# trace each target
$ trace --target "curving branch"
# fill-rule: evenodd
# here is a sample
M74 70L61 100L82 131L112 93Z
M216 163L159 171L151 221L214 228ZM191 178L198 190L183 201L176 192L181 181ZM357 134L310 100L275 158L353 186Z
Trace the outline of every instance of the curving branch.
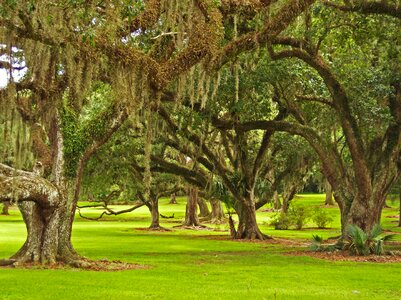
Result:
M121 126L125 121L128 117L128 112L126 108L122 108L118 107L117 110L116 115L111 121L107 130L105 134L102 135L100 139L94 140L90 146L86 149L79 161L77 169L77 175L75 180L74 203L77 203L79 196L81 187L81 183L84 172L85 167L90 158L94 155L101 146L104 145Z
M330 7L332 7L341 11L348 12L355 12L364 14L386 15L400 19L401 19L401 6L396 4L389 3L386 1L359 1L355 3L353 1L349 2L350 1L343 1L347 4L343 5L340 5L329 1L325 1L324 4Z

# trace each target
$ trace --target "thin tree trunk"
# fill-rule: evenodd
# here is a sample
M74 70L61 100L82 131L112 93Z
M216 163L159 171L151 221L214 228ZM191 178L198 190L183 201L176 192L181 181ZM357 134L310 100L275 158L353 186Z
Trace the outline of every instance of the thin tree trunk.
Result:
M174 193L171 194L169 205L170 204L177 204L176 198L176 194Z
M151 224L149 228L150 229L161 229L161 227L159 221L159 214L158 199L153 199L150 204L149 207L149 209L151 213Z
M401 227L401 187L400 190L398 194L398 196L400 204L399 213L400 215L398 217L398 227Z
M274 191L273 197L274 209L276 210L280 210L282 207L281 201L280 200L279 195L277 191Z
M208 207L207 203L203 198L199 197L198 196L197 203L199 207L200 212L198 216L198 217L205 218L210 218L211 216L211 214Z
M7 202L3 202L3 206L1 215L9 215L9 212L10 202L6 201Z
M294 197L296 193L296 186L294 185L292 186L291 186L289 190L285 191L283 194L283 200L282 207L281 209L283 213L287 213L289 208L290 203Z
M198 193L198 189L194 187L190 187L188 190L188 195L186 209L185 221L183 225L186 226L200 226L199 220L197 214L197 205Z
M217 224L221 223L225 221L225 217L223 209L221 203L218 199L212 198L210 201L212 209L211 216L211 222L215 224Z
M330 183L326 180L325 179L325 183L324 183L326 195L325 200L325 205L328 206L332 206L334 205L333 196L333 191Z

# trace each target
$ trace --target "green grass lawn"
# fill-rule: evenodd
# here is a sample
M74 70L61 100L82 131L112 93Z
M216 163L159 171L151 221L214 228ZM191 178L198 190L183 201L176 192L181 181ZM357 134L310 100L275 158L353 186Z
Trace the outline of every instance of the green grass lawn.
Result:
M120 260L149 266L144 269L109 272L84 271L79 269L49 270L35 269L0 269L0 299L269 299L401 299L401 263L338 262L326 261L305 256L291 256L284 253L294 249L279 244L259 243L231 241L225 238L228 234L226 225L210 226L221 231L206 231L174 230L170 232L153 232L134 229L147 227L150 221L149 213L145 207L134 212L116 217L108 217L101 221L87 221L77 217L74 227L73 242L79 253L91 259L101 259ZM18 250L25 238L25 227L17 210L11 210L11 216L0 216L0 257L8 257ZM338 208L326 208L335 218L331 229L314 229L315 225L309 222L304 230L273 230L267 223L272 214L267 212L258 212L258 218L262 231L273 236L297 239L310 239L312 235L317 233L325 237L339 235L339 225ZM162 226L170 228L183 218L185 207L185 200L178 198L179 205L168 205L168 199L161 199L161 213L168 215L175 214L176 219L161 219ZM323 195L300 195L294 202L310 206L320 205L323 201ZM387 230L400 231L393 222L398 219L386 218L397 214L398 207L384 210L383 223ZM88 209L83 213L92 216L99 214L100 210Z

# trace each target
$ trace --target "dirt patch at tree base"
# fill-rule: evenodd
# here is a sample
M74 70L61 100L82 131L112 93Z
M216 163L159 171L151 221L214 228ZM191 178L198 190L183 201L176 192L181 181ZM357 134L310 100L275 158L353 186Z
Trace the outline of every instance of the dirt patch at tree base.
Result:
M166 228L162 227L154 228L145 227L147 228L140 227L138 228L134 228L134 230L143 231L149 231L166 232L172 232L173 230Z
M304 247L309 245L310 241L309 240L299 239L289 239L274 237L269 237L269 236L265 239L264 240L254 239L234 239L232 238L228 235L198 235L200 236L195 236L195 238L202 238L210 240L229 241L243 243L252 243L272 245L279 245L295 247Z
M48 264L26 263L16 264L8 266L4 266L0 267L0 268L5 269L22 269L45 270L79 270L92 271L111 272L129 270L135 270L148 269L151 267L149 266L132 263L124 262L117 260L112 261L106 260L99 260L95 261L89 260L82 260L77 263L77 266L72 266L72 265L61 262L54 264Z
M282 254L289 256L307 256L320 259L332 261L363 262L386 263L401 263L401 255L379 255L357 256L349 254L347 251L325 252L300 251L299 251L293 251L287 252Z

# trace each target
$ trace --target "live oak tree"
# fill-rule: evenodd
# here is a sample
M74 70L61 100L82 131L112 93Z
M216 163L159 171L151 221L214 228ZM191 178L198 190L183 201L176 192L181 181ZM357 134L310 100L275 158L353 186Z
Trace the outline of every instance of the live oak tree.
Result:
M346 14L318 5L305 18L304 24L294 30L292 35L279 37L268 47L272 58L276 60L291 58L287 68L300 70L306 65L311 69L307 74L300 72L298 89L297 93L287 91L283 97L292 100L288 102L282 101L281 105L288 107L295 122L269 121L244 123L236 127L245 130L270 128L302 136L309 142L319 156L324 174L333 188L336 200L341 210L342 229L344 234L348 224L355 224L368 232L375 223L379 223L382 209L389 190L399 175L397 165L399 164L401 136L400 123L400 67L399 37L394 35L400 25L398 19L379 15L381 11L374 11L374 17L367 17L356 14ZM330 115L338 125L335 134L327 134L321 126L315 127L318 122L304 117L313 106L318 110L318 104L331 110ZM302 61L301 69L297 61ZM368 13L362 9L363 14Z
M223 115L224 121L232 121L257 118L261 115L265 117L276 114L278 119L282 119L282 114L275 112L271 105L271 97L262 85L262 89L266 94L266 98L262 101L258 96L262 91L250 86L254 78L247 79L248 82L243 81L235 88L236 78L227 72L221 75L227 83L221 83L216 92L215 100L210 99L203 109L201 102L194 102L192 108L190 102L184 103L180 109L173 109L164 105L159 107L159 114L166 123L166 128L168 135L165 142L169 147L173 148L191 158L195 163L200 165L209 173L217 176L232 196L231 206L236 210L239 218L239 224L234 238L259 239L267 238L259 229L256 221L255 204L255 186L260 171L264 168L266 155L273 132L269 130L250 133L240 131L220 129L219 125L222 121L220 116ZM214 182L208 182L210 188Z
M5 1L1 9L0 28L1 43L11 49L15 46L23 52L22 60L27 66L26 76L19 82L9 84L0 105L11 109L5 111L18 111L27 127L37 128L38 133L32 132L32 149L43 172L27 172L1 164L1 201L18 201L28 230L28 239L21 249L9 262L54 262L58 259L73 264L80 264L80 260L71 244L71 229L83 171L87 161L121 124L131 110L142 106L177 75L211 52L219 35L219 15L213 7L199 1L197 6L188 2L184 8L161 1L148 1L145 10L125 4L73 2L57 3L45 0L27 4L21 1ZM112 103L92 119L104 119L100 122L87 122L81 118L87 94L97 79L111 87ZM178 26L182 35L163 35ZM183 34L190 36L190 43L182 44ZM152 48L148 49L151 43L142 42L156 36ZM70 185L74 186L71 198L68 193ZM143 34L135 34L139 29Z
M300 14L312 4L313 0L289 1L274 9L269 19L269 6L274 5L274 1L225 1L219 2L206 0L184 1L172 1L150 0L145 2L123 3L96 1L65 1L57 2L45 0L30 2L5 0L0 11L0 43L6 45L9 57L13 56L12 49L17 48L21 53L21 63L26 65L25 77L19 82L11 82L2 94L1 105L8 108L4 113L18 111L21 123L30 133L33 145L24 150L33 152L35 159L29 165L35 167L33 172L23 171L18 157L13 167L0 164L1 201L18 201L28 230L28 238L22 249L11 258L10 263L38 261L52 263L58 260L79 265L82 261L71 245L71 232L75 209L80 193L81 180L87 161L110 137L121 125L130 113L149 111L158 105L169 85L183 86L183 79L176 81L178 77L202 61L207 63L209 69L217 70L242 52L253 49L277 36ZM101 82L110 88L110 104L87 119L84 108L91 97L97 97L96 82ZM259 27L247 28L233 36L224 31L225 23L236 11L248 20L261 16ZM261 236L258 231L252 229L246 236ZM20 68L3 62L1 68ZM144 176L149 177L149 166L146 171ZM223 42L224 35L229 38Z

